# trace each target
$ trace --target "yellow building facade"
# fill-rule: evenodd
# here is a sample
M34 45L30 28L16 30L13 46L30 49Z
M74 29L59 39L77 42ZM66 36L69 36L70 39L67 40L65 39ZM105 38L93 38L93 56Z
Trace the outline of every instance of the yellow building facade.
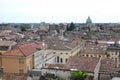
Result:
M1 65L0 63L1 68L3 68L3 72L6 73L28 73L28 71L33 69L34 67L34 53L38 51L39 50L35 48L39 47L38 44L37 42L37 44L33 42L34 43L29 43L23 44L5 53L0 56L0 61Z
M84 42L81 42L77 43L75 46L71 47L73 46L69 46L69 49L65 50L66 49L62 50L58 49L59 50L53 50L53 54L57 55L56 56L56 63L59 64L66 64L67 62L69 57L72 56L78 55L82 48L83 48L84 44ZM66 47L68 47L67 45Z
M31 55L27 57L23 57L9 56L2 56L2 66L5 74L6 73L26 73L30 70L32 69L34 64L33 63L33 59L32 55Z

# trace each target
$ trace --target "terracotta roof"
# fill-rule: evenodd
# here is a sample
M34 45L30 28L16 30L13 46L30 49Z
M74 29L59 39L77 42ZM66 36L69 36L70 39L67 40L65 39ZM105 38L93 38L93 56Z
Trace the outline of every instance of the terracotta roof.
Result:
M116 65L113 59L105 58L101 60L101 63L100 72L115 72L116 68L115 70L115 65Z
M0 41L0 46L9 46L15 41Z
M99 45L93 44L86 44L82 50L81 51L82 53L86 53L90 54L91 52L91 54L96 53L105 53L107 48L107 45L105 44L97 44Z
M69 61L65 64L50 64L48 68L53 68L57 69L55 68L59 69L63 69L67 70L76 69L88 72L94 72L95 68L98 63L100 59L100 58L93 57L95 58L87 57L82 57L76 56L72 56L67 60Z
M1 32L0 35L0 37L4 37L9 35L10 34L6 33Z
M64 41L60 41L59 38L56 37L51 39L46 39L45 41L47 44L49 49L58 50L70 50L76 47L80 41L81 40L76 39L72 40L69 42Z
M18 56L25 57L32 54L37 51L39 50L37 49L43 45L41 44L40 44L33 42L26 42L28 43L21 44L14 49L7 52L2 55L5 56Z
M67 64L65 66L66 69L76 69L89 72L94 72L95 68L98 63L100 59L101 58L91 57L93 58L89 57L81 57L77 56L73 56L69 58Z

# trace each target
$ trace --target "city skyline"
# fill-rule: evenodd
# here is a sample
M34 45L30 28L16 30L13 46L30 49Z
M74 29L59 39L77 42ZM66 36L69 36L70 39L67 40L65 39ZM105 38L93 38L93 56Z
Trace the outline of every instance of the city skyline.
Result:
M2 22L9 23L37 23L42 22L55 23L68 22L85 23L88 16L90 16L92 20L93 23L119 23L120 21L119 0L18 0L0 0L1 5L0 6L0 23L4 23Z

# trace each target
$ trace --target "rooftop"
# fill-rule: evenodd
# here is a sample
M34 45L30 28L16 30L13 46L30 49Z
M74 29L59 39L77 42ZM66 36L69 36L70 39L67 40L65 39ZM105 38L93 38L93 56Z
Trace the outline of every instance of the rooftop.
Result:
M76 39L68 41L70 42L64 41L62 41L58 39L60 38L56 37L54 38L53 38L45 40L45 41L47 44L49 49L60 50L70 50L76 47L80 41L81 40Z
M100 72L115 72L115 64L113 59L105 58L101 60L101 63Z
M108 46L107 50L120 50L120 44L110 44L112 45Z
M99 53L105 53L107 48L107 45L103 43L102 45L102 43L98 44L100 43L96 44L92 43L90 44L86 44L82 50L81 52L84 53L89 53L87 54L92 53L90 54L96 53L94 54Z
M91 57L93 58L89 57L83 57L75 56L71 56L68 60L67 64L65 66L66 69L76 69L89 72L94 72L95 68L98 63L100 59L101 58Z
M9 46L13 44L14 43L16 42L12 41L1 41L0 39L0 46Z
M3 54L3 56L18 56L25 57L32 54L37 51L38 51L38 47L39 49L42 45L42 43L28 42L26 42L26 43L18 45L17 47Z

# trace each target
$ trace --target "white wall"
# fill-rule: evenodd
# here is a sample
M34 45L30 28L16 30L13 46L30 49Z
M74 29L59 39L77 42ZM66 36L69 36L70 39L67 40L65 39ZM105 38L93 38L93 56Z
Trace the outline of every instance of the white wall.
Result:
M42 75L43 75L46 73L56 74L54 75L58 76L64 79L65 80L70 80L71 71L59 70L58 68L57 70L53 69L42 69Z
M43 63L44 59L44 50L41 50L34 53L34 68L37 69L41 69L43 66L44 61Z
M94 71L94 80L98 80L98 77L100 68L101 62L101 57L97 65L96 66L95 70Z

